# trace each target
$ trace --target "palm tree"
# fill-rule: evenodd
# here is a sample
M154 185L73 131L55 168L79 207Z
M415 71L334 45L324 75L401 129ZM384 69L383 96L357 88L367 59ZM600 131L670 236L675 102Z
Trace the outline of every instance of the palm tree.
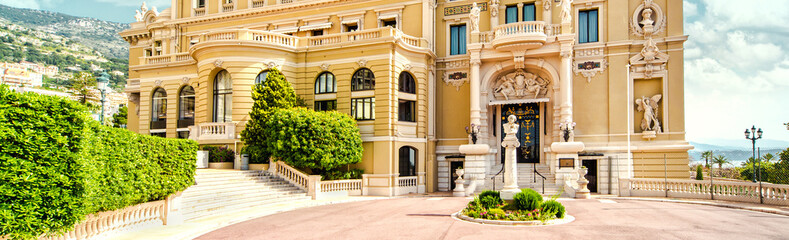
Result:
M775 156L770 153L768 153L764 155L762 158L764 161L769 163L769 162L775 158Z
M705 167L709 167L709 161L711 157L712 159L713 153L711 150L709 150L701 153L701 158L705 159Z
M722 169L722 165L732 163L723 155L712 156L712 164L717 164L719 165L719 169Z

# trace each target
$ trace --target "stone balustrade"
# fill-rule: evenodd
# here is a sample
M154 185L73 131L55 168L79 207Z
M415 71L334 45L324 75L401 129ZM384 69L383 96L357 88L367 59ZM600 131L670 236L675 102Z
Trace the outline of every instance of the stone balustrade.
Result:
M222 5L222 11L225 12L229 12L234 10L235 6L233 3L226 3Z
M164 64L178 62L183 62L187 61L192 60L191 56L187 53L179 53L175 54L171 54L155 56L146 57L142 57L140 58L140 62L147 65L160 64Z
M219 122L217 123L199 123L193 126L190 126L190 139L198 141L203 140L229 140L236 139L236 124L233 122Z
M709 199L756 203L760 203L759 188L759 183L745 182L719 181L713 181L711 185L710 181L696 180L674 179L622 178L620 181L620 196L648 197L667 197L686 198ZM789 185L766 183L761 183L761 193L764 203L768 204L789 206Z
M349 195L361 195L362 187L362 179L348 179L346 180L339 180L321 181L320 186L321 192L328 192L347 191Z
M542 21L525 21L500 25L494 28L492 32L493 37L490 41L495 49L507 51L512 50L518 50L538 48L544 45L547 39L545 23ZM488 40L487 35L485 40Z
M252 2L252 6L253 8L257 8L265 6L265 4L266 0L253 0Z

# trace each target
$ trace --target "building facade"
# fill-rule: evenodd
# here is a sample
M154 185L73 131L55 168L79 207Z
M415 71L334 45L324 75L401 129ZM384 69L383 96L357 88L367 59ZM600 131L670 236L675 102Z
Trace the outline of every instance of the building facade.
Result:
M342 111L357 119L364 146L363 162L357 165L369 176L369 194L393 196L399 177L416 176L419 192L448 191L452 186L452 169L464 165L472 178L489 189L500 182L502 125L510 114L518 117L520 146L517 151L519 167L531 171L520 179L524 186L538 181L533 171L539 172L551 188L578 178L578 168L586 165L599 193L615 193L618 177L687 177L688 150L692 148L685 140L684 125L683 57L682 0L494 0L490 1L376 0L172 0L172 7L161 12L144 5L136 15L137 22L120 34L130 44L129 99L129 129L142 134L196 139L201 145L243 146L239 138L252 106L251 87L264 79L267 69L279 68L312 109ZM475 145L486 146L475 162L466 161L460 146L474 144L468 132L475 132Z

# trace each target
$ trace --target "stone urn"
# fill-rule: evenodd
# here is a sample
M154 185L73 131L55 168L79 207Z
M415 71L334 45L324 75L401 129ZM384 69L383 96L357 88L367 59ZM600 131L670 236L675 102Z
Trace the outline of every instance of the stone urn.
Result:
M588 199L591 198L590 190L587 187L587 186L589 182L584 176L588 173L588 169L584 167L583 167L578 170L579 176L579 178L577 182L578 184L578 189L576 192L576 198L584 199Z
M455 170L455 174L459 177L456 179L460 180L464 179L461 177L463 176L465 172L463 168L458 168L456 169Z
M455 168L455 173L458 177L455 181L455 188L453 191L453 196L456 197L465 197L465 189L464 185L465 181L461 178L464 173L464 169L460 168L456 169Z

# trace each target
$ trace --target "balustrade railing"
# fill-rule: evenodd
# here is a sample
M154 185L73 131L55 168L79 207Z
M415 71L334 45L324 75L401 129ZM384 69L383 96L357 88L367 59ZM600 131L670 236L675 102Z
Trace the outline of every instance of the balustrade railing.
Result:
M143 57L142 60L143 64L161 64L174 62L187 61L191 59L191 56L187 53L179 53L175 54L170 54L157 56Z
M194 16L204 16L206 12L206 8L204 7L200 8L197 8L193 9L194 13Z
M427 47L427 42L423 39L403 34L400 30L387 27L379 28L359 31L334 34L321 36L307 37L302 38L284 34L267 31L251 30L245 29L227 30L209 33L201 37L202 40L197 42L224 40L243 40L267 43L296 48L297 47L307 47L322 46L367 40L384 39L391 38L398 39L405 44L417 47Z
M351 32L347 34L347 40L348 42L352 42L362 40L373 39L381 37L381 31L378 29L374 29L372 30L365 30L361 31Z
M253 8L257 8L265 6L265 4L266 0L253 0L252 2L252 6Z
M43 237L39 239L54 240L89 239L106 239L111 235L117 233L136 230L144 227L151 226L161 225L165 223L165 200L160 200L136 205L113 211L102 212L94 214L88 215L85 220L75 226L73 230L57 236Z
M541 21L526 21L524 22L520 22L507 24L498 26L494 29L494 33L496 38L506 36L516 35L535 34L545 34L545 23Z
M216 123L199 123L195 125L190 127L190 139L195 140L229 140L236 139L236 130L234 122L220 122Z
M310 177L306 174L292 167L281 161L274 162L275 171L276 175L284 179L294 185L304 190L308 190Z
M554 36L562 34L561 33L561 24L551 24L545 26L545 31L546 35L550 36Z
M397 187L396 185L397 191L397 195L412 193L417 193L418 191L418 177L416 176L408 176L404 177L399 177L396 179Z
M767 204L782 205L789 205L789 185L766 183L761 183L761 198L760 200L759 183L746 182L716 181L711 182L700 180L670 179L658 179L633 178L629 179L620 179L620 195L625 196L664 197L692 198L711 199L758 203L762 201Z
M253 41L272 43L285 46L296 47L297 45L297 38L289 35L277 33L266 31L250 31Z
M234 10L235 5L232 3L226 3L222 5L222 8L223 12L230 12Z
M206 40L210 41L221 40L236 40L238 35L236 31L224 31L220 32L210 33L206 35Z
M321 192L347 191L351 192L352 191L358 193L354 195L360 195L362 188L362 179L350 179L346 180L341 180L321 181Z

